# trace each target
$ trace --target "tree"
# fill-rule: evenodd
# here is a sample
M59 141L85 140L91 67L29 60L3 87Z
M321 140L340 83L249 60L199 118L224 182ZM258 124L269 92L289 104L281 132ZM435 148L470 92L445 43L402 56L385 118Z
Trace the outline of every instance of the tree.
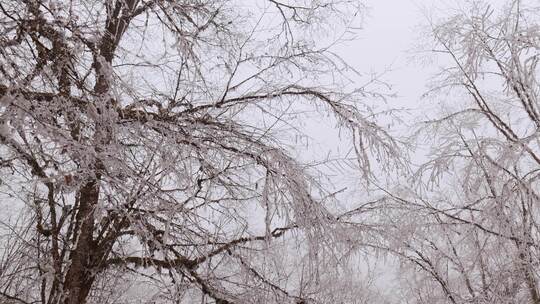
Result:
M429 160L421 166L413 180L416 186L391 195L387 208L392 208L391 216L393 228L401 230L402 239L394 240L392 249L412 271L406 271L407 284L406 292L415 303L540 303L539 260L540 239L538 203L540 151L538 138L539 118L537 66L540 46L538 24L539 9L524 1L514 0L497 7L486 1L473 1L440 20L432 22L431 33L436 47L430 47L443 61L444 68L437 77L436 86L430 93L439 98L440 117L435 119L431 117L423 122L419 132L430 146Z
M216 303L313 303L345 301L351 294L326 292L321 283L338 284L334 278L345 270L351 245L341 240L357 226L346 222L328 206L333 198L313 171L291 155L282 136L295 136L294 121L308 107L332 113L353 138L359 166L369 178L374 164L369 155L373 152L384 168L400 164L392 159L399 154L399 146L384 129L377 126L368 108L360 106L365 97L381 98L367 87L340 90L351 86L345 77L350 68L329 50L334 43L349 37L363 8L358 1L229 1L137 0L79 1L10 0L0 3L1 24L0 53L1 172L3 203L15 209L13 217L3 220L0 292L3 298L18 303L133 303L126 290L143 292L141 300L155 303L211 300ZM344 35L326 39L338 31Z

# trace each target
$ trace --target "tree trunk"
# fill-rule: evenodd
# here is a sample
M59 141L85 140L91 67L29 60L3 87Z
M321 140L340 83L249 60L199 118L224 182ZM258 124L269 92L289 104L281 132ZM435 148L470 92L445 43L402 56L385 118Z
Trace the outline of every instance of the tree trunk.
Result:
M71 252L70 257L71 264L67 272L64 283L64 304L81 304L86 303L86 299L90 291L95 278L94 259L96 249L93 237L94 225L94 208L97 204L99 196L99 185L96 179L85 184L79 192L79 208L76 218L76 223L79 233L74 250Z

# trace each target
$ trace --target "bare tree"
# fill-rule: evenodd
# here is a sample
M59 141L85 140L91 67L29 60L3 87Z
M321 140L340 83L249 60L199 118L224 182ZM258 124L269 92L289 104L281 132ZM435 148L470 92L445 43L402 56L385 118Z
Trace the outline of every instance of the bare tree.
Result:
M439 101L440 118L430 117L424 121L419 132L430 146L429 160L421 166L413 180L416 187L394 192L387 201L386 207L396 235L401 235L388 246L411 268L405 272L407 295L417 303L540 303L539 268L540 233L539 226L539 182L540 150L538 132L540 125L539 116L537 66L540 46L539 9L526 1L513 0L498 8L487 1L472 1L443 18L432 22L431 33L435 43L431 48L443 62L444 68L435 80L436 86L430 93Z
M158 303L212 302L217 303L336 303L350 300L353 289L338 293L322 284L339 284L335 278L345 272L352 245L343 241L354 228L326 206L334 199L313 172L291 156L282 136L295 136L294 120L308 107L333 114L352 139L363 174L369 179L373 163L369 156L372 152L383 167L398 166L399 145L375 123L373 113L360 102L366 98L380 98L369 87L342 88L352 86L345 76L351 69L329 50L334 43L348 37L363 9L358 1L324 0L320 1L140 0L74 1L10 0L0 2L0 142L2 203L15 207L14 217L2 220L0 286L0 297L16 303L129 303L137 300Z

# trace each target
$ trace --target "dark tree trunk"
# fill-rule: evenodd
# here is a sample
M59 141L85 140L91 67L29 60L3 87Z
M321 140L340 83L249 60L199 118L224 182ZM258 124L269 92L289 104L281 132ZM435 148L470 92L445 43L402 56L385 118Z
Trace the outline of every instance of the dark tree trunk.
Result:
M84 304L94 282L96 272L94 268L95 264L95 256L97 248L95 248L95 242L93 238L94 224L94 208L97 204L99 196L99 185L96 179L85 184L79 192L79 206L76 218L76 225L79 225L79 229L80 233L76 241L75 247L70 256L71 263L67 272L64 282L64 304Z

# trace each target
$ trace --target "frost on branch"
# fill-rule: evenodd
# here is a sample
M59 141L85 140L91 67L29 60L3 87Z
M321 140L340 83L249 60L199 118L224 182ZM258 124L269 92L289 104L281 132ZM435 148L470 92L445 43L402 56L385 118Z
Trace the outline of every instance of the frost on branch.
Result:
M395 228L388 231L391 242L386 248L400 258L402 267L402 288L406 297L413 302L444 303L540 303L540 292L538 280L539 217L538 208L538 172L540 163L537 61L540 50L538 8L529 1L516 0L497 5L489 1L470 1L430 24L430 42L428 47L444 66L434 80L435 85L430 92L430 102L437 105L437 113L422 114L417 133L429 149L426 160L411 179L412 185L404 186L405 190L393 192L389 199L392 203L386 206L386 222Z
M374 160L387 170L402 164L400 144L376 124L375 111L364 103L382 95L367 93L374 88L356 88L347 76L355 71L329 50L342 39L350 39L362 8L358 1L195 1L132 0L90 1L5 1L0 3L1 26L0 49L0 95L2 192L25 214L10 240L17 249L5 257L11 265L8 275L0 274L0 285L5 295L23 302L64 303L106 303L115 297L133 303L136 292L145 291L143 301L163 303L208 299L220 303L318 303L353 298L353 293L329 294L322 285L345 273L352 248L345 240L344 226L331 208L332 195L286 147L283 138L299 133L288 117L307 108L330 114L353 139L359 164L366 178L373 178Z

